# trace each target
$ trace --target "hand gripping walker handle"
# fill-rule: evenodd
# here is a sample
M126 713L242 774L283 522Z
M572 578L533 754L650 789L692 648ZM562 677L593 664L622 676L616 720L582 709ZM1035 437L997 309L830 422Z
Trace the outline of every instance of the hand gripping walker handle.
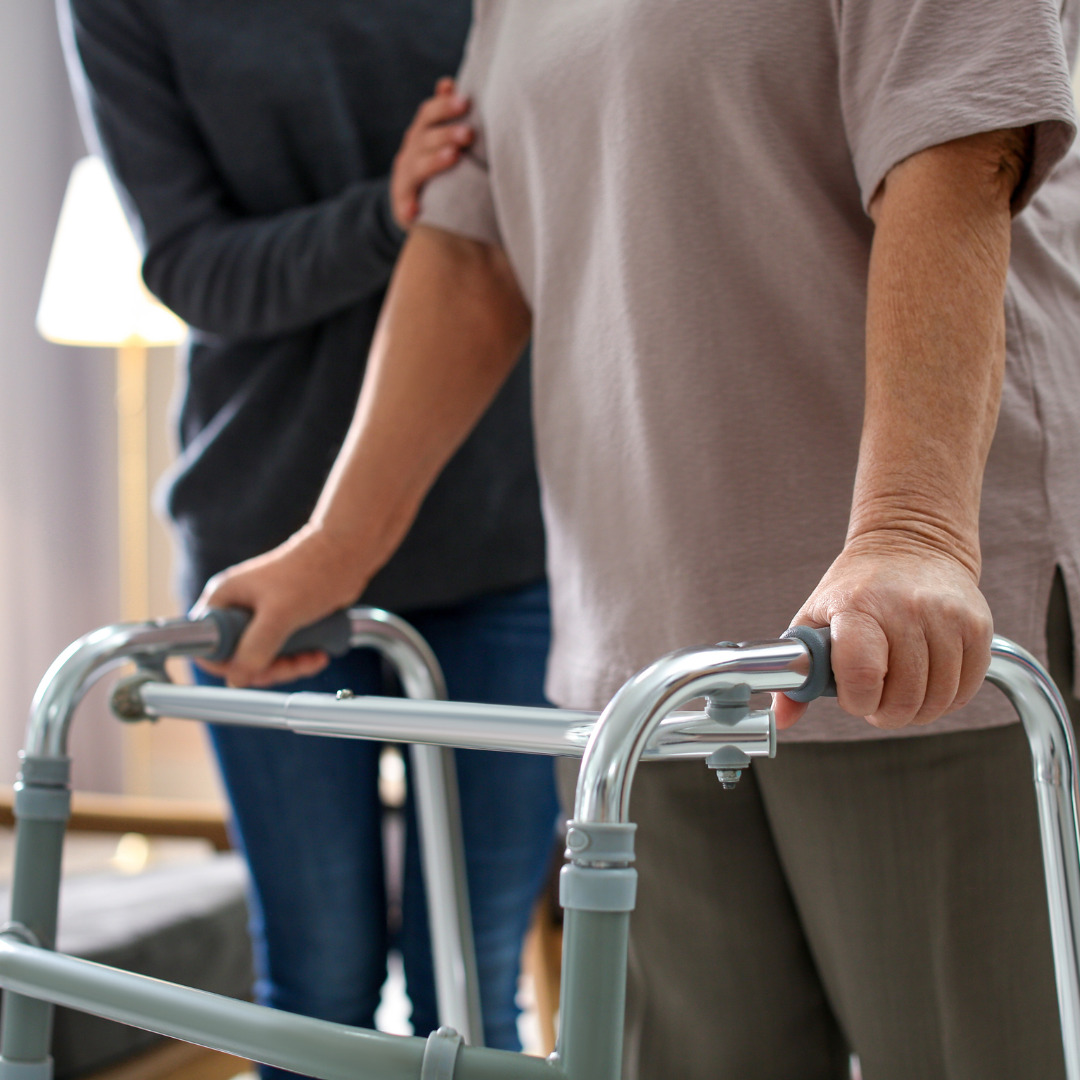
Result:
M810 672L804 685L797 690L786 692L786 696L794 701L802 703L809 702L823 696L835 698L837 691L831 664L831 636L829 627L817 628L805 626L792 626L781 635L781 639L796 638L806 645L810 654Z
M318 621L300 629L290 636L280 650L279 655L285 656L303 652L320 650L335 658L345 654L350 649L351 625L347 610L342 609ZM222 661L230 659L253 613L245 608L210 608L203 617L215 623L219 633L219 641L213 652L206 654L206 658L213 661Z

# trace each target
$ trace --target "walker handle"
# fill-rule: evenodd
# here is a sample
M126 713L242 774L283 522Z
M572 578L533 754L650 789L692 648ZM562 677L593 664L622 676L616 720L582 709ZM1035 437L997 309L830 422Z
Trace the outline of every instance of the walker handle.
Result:
M343 655L350 650L351 624L347 610L342 609L292 633L278 653L283 656L312 651L322 651L335 658ZM207 659L220 662L230 659L253 613L244 607L209 608L203 617L216 625L219 635L218 644L212 652L205 654Z
M810 654L810 672L804 685L797 690L786 692L786 696L794 701L802 703L809 702L819 697L835 697L837 692L835 680L831 665L831 642L830 627L816 628L805 626L793 626L780 635L781 639L796 638L806 645Z

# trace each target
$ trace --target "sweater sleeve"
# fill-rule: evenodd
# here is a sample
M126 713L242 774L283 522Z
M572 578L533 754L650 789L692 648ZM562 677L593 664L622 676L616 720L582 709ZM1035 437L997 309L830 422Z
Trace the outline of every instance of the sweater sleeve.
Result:
M61 29L70 77L88 144L106 158L144 251L143 276L149 290L191 325L210 334L249 337L269 336L302 328L385 288L404 237L390 211L388 177L348 185L337 197L266 216L243 215L234 204L176 82L164 36L142 0L59 0Z

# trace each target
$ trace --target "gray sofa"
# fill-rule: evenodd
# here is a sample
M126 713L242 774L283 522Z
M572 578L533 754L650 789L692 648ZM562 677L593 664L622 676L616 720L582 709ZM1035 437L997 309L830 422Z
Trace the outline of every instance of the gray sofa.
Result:
M62 885L58 950L130 971L235 997L249 997L252 984L252 961L246 926L245 871L239 855L226 852L195 861L168 863L130 876L112 870L66 877ZM53 1042L56 1080L71 1080L117 1062L156 1043L159 1036L71 1010L57 1008ZM10 910L7 888L0 890L0 911Z

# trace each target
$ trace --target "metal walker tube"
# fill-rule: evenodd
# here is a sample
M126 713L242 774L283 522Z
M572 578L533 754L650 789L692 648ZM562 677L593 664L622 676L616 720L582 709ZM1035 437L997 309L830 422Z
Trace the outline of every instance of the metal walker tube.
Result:
M794 639L776 642L686 649L664 656L632 677L619 691L598 719L579 771L574 817L568 835L568 854L573 861L563 870L559 888L564 909L563 994L557 1055L570 1080L620 1080L629 924L636 893L632 826L628 816L631 784L639 759L666 717L689 701L740 686L750 692L796 690L807 682L811 668L806 645ZM617 977L599 978L597 972L611 972Z
M724 730L700 715L668 716L689 700L716 693L795 690L808 681L810 664L805 644L792 640L684 650L655 661L624 686L593 726L589 715L502 708L489 713L472 728L467 744L576 755L586 729L592 728L582 764L568 846L572 861L563 873L562 890L566 916L562 1021L555 1063L570 1080L617 1080L620 1070L623 1000L629 915L634 905L633 828L627 817L631 784L638 759L651 756L706 757L720 746L751 756L771 753L773 734L767 713L750 713ZM1057 690L1029 653L997 637L988 679L1003 690L1017 708L1032 747L1068 1080L1080 1080L1080 957L1080 835L1077 824L1078 791L1072 730ZM233 714L226 722L251 723L255 715L280 717L278 725L303 731L383 738L404 718L414 737L452 717L435 715L452 704L401 702L396 720L372 699L336 703L334 708L350 714L335 722L307 696L233 691ZM33 1002L32 993L52 994L51 1000L69 1001L72 973L93 965L63 957L51 957L59 971L39 973L41 950L11 939L0 933L0 965L5 983L25 993L6 996ZM206 688L172 688L150 683L140 689L148 713L180 703L195 717L208 705ZM0 1061L0 1080L48 1080L48 1071L36 1071L31 1059L23 1059L31 1069L7 1072ZM107 978L132 1002L141 977L112 972ZM83 980L82 999L69 1002L86 1009L94 1008L94 983ZM487 1076L527 1075L508 1059ZM509 730L518 714L527 727L519 748ZM173 987L177 1000L190 1004L199 992ZM38 809L43 819L50 810L47 798ZM129 1021L138 1023L139 1009L133 1006ZM362 715L367 708L373 717L366 726ZM450 1071L459 1080L467 1073Z
M1076 763L1075 736L1064 701L1052 680L1031 654L1009 640L995 636L987 680L1003 691L1015 707L1030 742L1039 820L1067 1077L1071 1080L1080 1080L1080 834L1077 812L1080 801Z
M1064 702L1048 674L1025 649L995 635L987 680L1005 692L1025 728L1032 754L1067 1078L1080 1080L1080 806L1074 734ZM579 774L573 827L600 825L633 829L627 822L630 789L640 752L667 713L693 698L741 682L758 691L796 689L806 671L806 655L799 642L788 641L733 649L684 650L656 661L625 684L599 719ZM594 1056L597 1039L608 1041L603 1056L621 1052L621 1011L605 1033L585 1030L577 1021L577 1010L568 1009L560 1031L560 1059L572 1080L618 1077L618 1065L612 1070ZM597 918L614 927L618 914L567 909L563 971L575 1000L595 992L590 973L598 963L626 964L624 943L609 944L601 957L594 948L577 946L577 920L590 919L588 936L595 935ZM625 871L632 859L632 832L622 861L598 861L588 857L588 846L571 866L595 873Z
M211 620L178 619L101 628L75 641L55 660L40 683L33 702L16 793L15 813L18 820L10 921L28 932L32 942L52 949L55 940L62 845L70 805L68 736L73 713L89 686L115 665L130 660L147 669L162 668L166 657L207 655L219 645L219 627ZM451 750L419 745L412 754L417 780L417 809L425 847L424 871L429 900L437 995L441 1017L476 1045L483 1045L483 1033ZM376 647L395 666L407 694L445 697L445 686L439 666L426 642L403 620L377 609L359 607L349 612L349 645ZM52 1007L48 1002L9 990L5 995L0 1030L0 1080L49 1080Z

